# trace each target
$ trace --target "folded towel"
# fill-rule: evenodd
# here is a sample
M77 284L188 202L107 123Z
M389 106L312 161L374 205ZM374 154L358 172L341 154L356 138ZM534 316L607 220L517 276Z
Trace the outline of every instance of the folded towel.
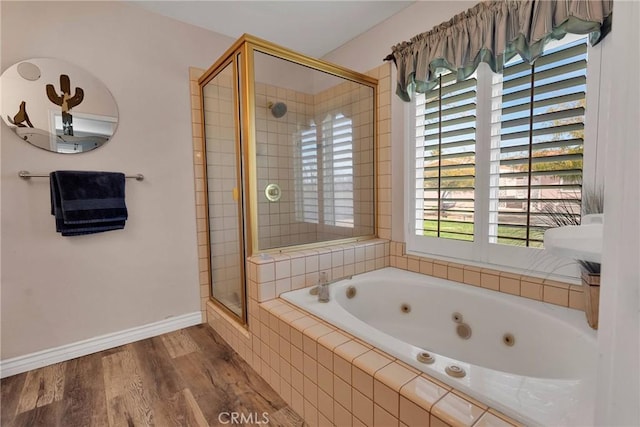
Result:
M93 224L89 226L78 224L65 225L61 220L56 219L56 231L61 233L62 236L71 236L92 234L102 232L120 229L123 229L125 225L125 221L106 222L101 224Z
M56 230L66 236L75 235L89 234L123 228L128 215L125 203L125 177L123 173L78 171L57 171L50 174L51 212L56 218Z

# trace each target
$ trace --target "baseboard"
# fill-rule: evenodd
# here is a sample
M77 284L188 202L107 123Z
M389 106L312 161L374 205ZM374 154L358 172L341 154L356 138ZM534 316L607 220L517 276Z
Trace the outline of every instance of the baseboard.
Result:
M65 345L5 360L0 361L0 378L3 378L56 363L73 359L82 356L155 336L202 323L202 312L200 311L168 318L160 321L137 327L88 339Z

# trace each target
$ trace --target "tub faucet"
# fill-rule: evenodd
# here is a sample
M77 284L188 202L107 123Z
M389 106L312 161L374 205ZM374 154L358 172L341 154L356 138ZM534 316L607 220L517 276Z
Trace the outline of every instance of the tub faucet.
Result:
M310 289L310 294L314 295L318 295L318 302L327 302L330 300L329 285L342 280L348 280L352 278L352 276L348 276L340 278L330 281L327 280L327 272L321 272L319 280L317 285Z
M326 272L321 272L319 281L318 286L318 302L329 302L330 298L329 287L329 283L327 279L327 275Z

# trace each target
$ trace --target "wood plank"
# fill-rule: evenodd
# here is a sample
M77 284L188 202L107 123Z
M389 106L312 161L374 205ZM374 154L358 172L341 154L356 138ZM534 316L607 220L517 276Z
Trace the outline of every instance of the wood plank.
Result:
M14 418L19 401L21 392L28 374L27 372L15 375L0 380L0 425L5 426L9 425L10 421Z
M47 405L55 401L60 401L63 397L65 382L65 375L68 363L64 362L48 366L43 369L43 374L44 390L41 397L38 400L38 407Z
M189 334L193 341L196 342L200 349L200 351L208 355L212 359L220 359L229 360L235 352L231 348L208 324L201 324L185 329L185 332Z
M168 351L161 337L156 337L144 340L133 343L132 345L140 371L140 374L143 380L152 400L163 399L167 399L173 396L187 387L181 376L179 375Z
M15 414L17 415L31 410L36 408L41 386L41 381L43 380L42 371L43 368L34 370L28 372L23 388L20 393L20 397ZM42 384L42 389L44 388L44 384Z
M11 424L8 426L15 427L71 427L61 419L61 411L64 403L61 401L55 401L47 405L40 406L22 413L18 414Z
M135 408L131 408L131 404L127 403L127 397L119 395L113 397L107 402L108 424L109 427L134 427L148 425L137 420Z
M150 399L156 426L178 426L185 425L186 419L183 415L187 413L183 398L178 400L175 396L181 396L186 384L178 373L171 357L160 336L136 342L131 345L134 351L140 370L140 374L147 390Z
M150 399L141 379L136 361L130 349L125 346L125 350L102 358L103 372L107 405L108 420L110 426L132 425L139 426L150 426L154 425Z
M282 426L301 427L306 425L303 419L292 409L288 406L268 415L269 421L269 426Z
M209 423L202 409L189 389L184 389L169 398L162 401L156 413L157 426L183 426L208 427L211 425L220 425L217 419L218 413L215 414L215 422Z
M206 393L197 395L192 393L193 399L200 409L200 411L206 422L211 426L217 426L221 425L219 418L221 412L228 411L232 404L232 400L220 399L220 395L215 392Z
M31 371L27 375L24 386L21 392L20 399L16 409L16 414L32 410L34 408L48 405L55 401L59 401L63 398L64 384L64 378L66 366L66 361Z
M287 406L285 401L271 388L265 380L261 377L208 326L202 325L203 327L192 327L187 330L202 348L203 354L214 354L215 356L204 361L206 374L211 376L210 381L222 381L227 384L230 393L247 398L251 396L252 403L256 406L255 410L276 411Z
M231 393L227 386L227 383L218 379L216 374L208 362L206 357L200 353L192 353L173 360L181 376L188 385L192 393L195 397L205 394L213 394L218 396L215 402L211 404L216 404L221 401L228 400Z
M64 406L62 412L62 418L68 426L99 427L108 425L108 420L102 363L102 354L98 353L71 360L67 364L64 397Z
M212 368L207 364L206 359L201 352L195 352L190 354L182 356L173 360L180 375L189 386L190 391L201 410L208 423L212 425L219 425L218 417L221 411L229 411L229 408L233 408L233 403L236 398L231 390L229 390L226 383L215 378L215 373L212 373Z
M199 427L208 427L209 425L204 416L199 405L198 404L190 390L191 389L184 389L183 393L186 402L189 409L188 416L188 425L191 425Z
M202 327L189 328L189 332L197 343L202 347L201 353L206 356L212 371L216 373L216 379L222 380L228 384L235 384L239 382L244 382L249 383L256 378L261 378L252 370L244 360L235 353L214 330L205 325L201 325Z
M172 332L162 335L162 340L172 358L179 357L199 350L197 345L186 331L182 330Z
M184 375L197 402L202 409L207 420L211 424L220 424L218 417L221 412L239 412L247 414L255 412L260 413L264 412L273 413L286 406L285 402L247 365L248 372L234 369L236 361L232 358L228 362L221 359L209 359L201 353L193 353L173 360L180 366L181 375Z

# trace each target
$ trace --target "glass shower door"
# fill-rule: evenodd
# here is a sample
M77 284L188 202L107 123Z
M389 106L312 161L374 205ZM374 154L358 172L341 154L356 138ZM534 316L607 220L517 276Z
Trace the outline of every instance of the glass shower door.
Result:
M245 292L244 261L245 257L243 224L242 219L242 195L239 133L236 132L238 120L237 87L233 61L231 61L202 87L206 158L207 195L209 230L209 252L211 279L211 296L221 305L245 323L244 309Z
M375 84L370 82L366 84L320 70L255 49L253 55L255 88L253 96L255 108L255 127L256 203L252 208L257 210L257 223L251 232L258 233L252 248L254 252L297 245L314 244L335 240L364 238L375 235L375 185L374 162L375 132Z

